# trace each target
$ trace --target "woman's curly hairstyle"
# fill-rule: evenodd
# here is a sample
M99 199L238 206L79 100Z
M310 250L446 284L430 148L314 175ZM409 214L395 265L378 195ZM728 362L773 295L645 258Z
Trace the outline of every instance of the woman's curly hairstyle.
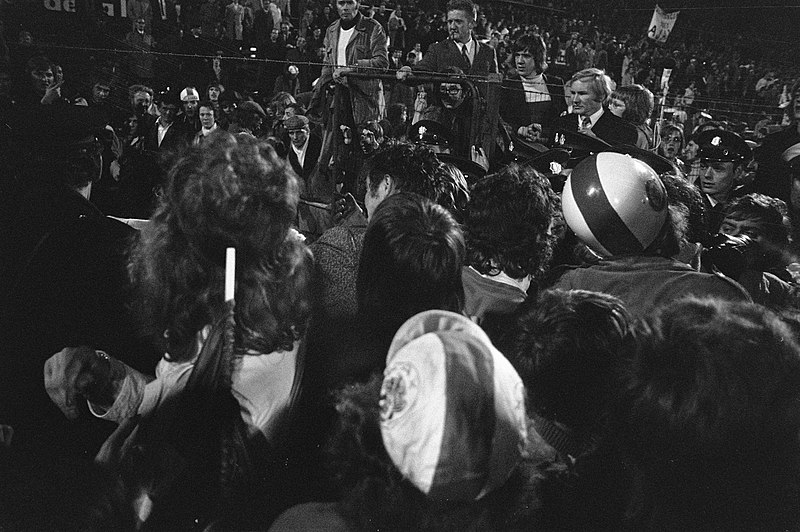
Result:
M554 243L551 227L556 211L556 197L547 179L530 167L511 164L499 172L482 179L473 187L465 221L465 232L467 247L467 263L484 275L496 275L502 272L513 278L521 278L531 275L537 278L543 274L550 260Z
M194 357L196 333L219 318L224 310L223 294L226 247L236 247L236 345L241 349L265 353L290 348L302 332L310 309L309 292L311 257L306 245L290 236L289 229L295 219L298 200L298 180L285 162L278 158L271 147L254 139L238 138L222 132L201 148L191 149L178 160L169 173L165 193L149 224L131 250L129 272L137 293L136 305L149 326L166 341L164 346L172 360Z

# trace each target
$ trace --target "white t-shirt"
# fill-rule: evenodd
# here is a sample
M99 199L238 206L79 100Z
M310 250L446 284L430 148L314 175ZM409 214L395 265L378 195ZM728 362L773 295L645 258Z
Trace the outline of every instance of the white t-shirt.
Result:
M232 394L240 404L242 418L252 432L259 430L269 438L281 413L289 407L296 366L299 342L295 342L292 351L279 351L266 354L249 354L238 358L232 377ZM144 416L153 411L167 399L176 395L186 386L195 361L172 362L163 357L156 366L155 379L148 382L146 376L125 365L126 375L113 405L105 413L99 406L88 403L94 416L113 421L120 422L137 414Z
M340 30L337 51L337 59L336 66L347 66L347 62L346 49L348 43L355 30L355 26L347 30L340 28Z

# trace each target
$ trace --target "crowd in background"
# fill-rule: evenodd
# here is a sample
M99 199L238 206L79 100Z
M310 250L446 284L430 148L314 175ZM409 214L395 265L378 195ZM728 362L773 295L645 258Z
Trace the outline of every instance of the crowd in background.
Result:
M230 0L176 5L172 0L129 0L126 18L92 18L77 46L46 40L4 24L0 82L0 529L18 530L531 530L787 530L800 525L800 88L795 70L748 55L754 51L679 31L665 46L632 32L633 14L612 13L575 0L534 7L514 3L380 4ZM665 101L659 103L663 69L672 69Z

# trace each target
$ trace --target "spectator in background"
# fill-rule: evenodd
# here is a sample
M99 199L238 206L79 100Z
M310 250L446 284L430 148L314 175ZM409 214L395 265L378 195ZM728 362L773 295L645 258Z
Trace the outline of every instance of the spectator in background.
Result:
M295 64L289 64L284 70L281 75L276 78L273 89L273 94L284 92L288 93L295 97L301 92L301 85L299 77L300 69Z
M273 28L279 27L280 21L280 13L275 6L275 9L278 15L277 20L273 17L272 9L275 3L268 0L259 0L258 7L253 15L252 35L252 43L258 48L263 50L270 35Z
M267 87L273 87L276 80L281 74L283 69L287 51L285 45L280 38L280 30L276 27L270 31L269 38L263 48L262 57L266 60L261 75L263 79L262 84Z
M260 128L264 119L266 118L266 114L262 107L256 102L250 101L246 101L240 103L233 112L228 131L234 135L252 138L257 138L260 134Z
M223 91L224 93L224 87L220 83L216 82L211 82L207 87L203 98L213 104L216 110L219 110L219 98Z
M652 151L656 149L657 143L653 131L649 124L654 108L654 98L652 92L641 85L633 84L623 87L618 87L613 91L608 105L609 111L618 117L622 118L635 126L637 130L638 138L635 145L639 148Z
M308 118L301 115L295 115L284 120L284 125L290 140L290 148L288 152L288 159L294 171L301 179L301 192L304 192L306 183L315 167L317 166L322 146L322 139L316 131L312 134Z
M152 84L154 74L153 69L153 55L151 54L154 44L153 36L146 29L146 22L144 18L140 17L134 20L134 29L127 34L125 38L125 44L133 51L128 56L128 72L132 79L139 83L150 85Z
M202 35L200 22L196 20L189 23L189 31L183 34L180 52L189 56L180 58L180 62L169 67L180 71L180 78L186 86L199 87L205 86L211 82L226 84L230 81L229 76L223 74L221 67L221 62L216 62L217 56L222 56L222 51L215 51L206 35ZM207 56L214 56L210 62ZM215 70L220 70L218 76ZM217 65L220 69L214 69Z
M203 101L199 103L198 114L201 126L200 130L195 135L192 144L196 146L204 144L209 136L216 131L220 129L215 118L217 112L210 101Z
M398 4L390 16L388 22L388 28L389 42L391 46L402 50L406 49L405 38L406 37L407 27L405 21L402 16L402 7Z
M240 50L243 42L245 7L240 4L240 0L232 0L225 8L224 16L225 26L225 38L234 47L236 51Z
M150 0L126 0L127 15L132 22L131 30L138 33L137 23L139 19L143 20L145 25L143 29L148 34L152 34L153 30L153 8Z
M686 164L680 157L682 156L684 147L684 135L682 127L669 123L661 127L661 136L658 148L658 154L662 156L677 166L685 176L687 172Z
M61 83L55 79L55 65L47 58L43 56L32 56L25 65L25 77L20 83L17 98L17 103L25 106L48 105L64 105L70 103L61 96Z
M192 138L199 130L201 126L198 114L199 94L194 87L185 87L180 94L181 104L182 108L178 118L187 134Z
M409 55L413 53L414 58L414 62L409 64L415 65L422 61L423 55L422 47L421 43L418 42L414 44L412 49L409 53Z

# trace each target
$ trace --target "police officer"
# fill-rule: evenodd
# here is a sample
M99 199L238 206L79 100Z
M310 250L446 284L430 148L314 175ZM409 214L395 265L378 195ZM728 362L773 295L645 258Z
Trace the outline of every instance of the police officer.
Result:
M701 190L706 211L706 223L711 234L718 232L724 217L724 211L728 202L739 194L743 184L748 164L752 156L752 151L742 137L735 133L718 129L706 130L698 136L697 143L699 147L698 156L700 160L701 170L697 183Z

